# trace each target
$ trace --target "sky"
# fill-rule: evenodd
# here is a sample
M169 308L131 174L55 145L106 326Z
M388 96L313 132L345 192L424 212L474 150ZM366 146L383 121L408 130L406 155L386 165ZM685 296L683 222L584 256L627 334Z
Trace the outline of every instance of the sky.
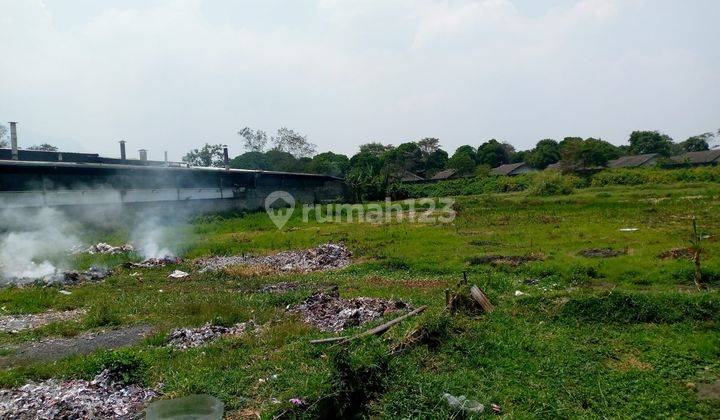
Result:
M714 0L104 0L0 0L0 122L18 121L20 146L49 142L67 151L98 152L106 156L118 156L118 140L127 140L129 155L144 147L152 158L161 159L165 150L176 161L189 150L205 143L227 143L233 156L243 151L237 131L246 126L272 133L284 126L305 134L321 151L354 154L360 144L375 141L393 144L436 136L448 152L464 144L476 146L491 138L509 142L519 150L530 148L541 138L599 137L623 145L633 130L659 130L679 141L720 127L720 1Z

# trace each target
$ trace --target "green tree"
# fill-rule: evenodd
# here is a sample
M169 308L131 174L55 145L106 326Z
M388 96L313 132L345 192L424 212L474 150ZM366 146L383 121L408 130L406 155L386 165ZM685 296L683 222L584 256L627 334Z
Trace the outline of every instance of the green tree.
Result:
M250 151L237 156L231 160L229 166L234 169L266 170L268 168L266 160L265 153L260 152L256 151Z
M384 145L379 142L371 142L364 144L360 145L359 149L361 154L366 153L371 154L379 158L383 155L388 151L394 148L392 145Z
M413 142L407 142L399 145L399 146L384 153L382 157L383 167L387 172L387 174L396 174L405 171L409 171L414 173L422 171L422 153L418 145Z
M493 168L509 162L509 155L507 146L505 144L501 143L494 139L492 139L487 142L482 144L478 149L477 154L477 163L491 166Z
M428 156L440 149L439 143L439 139L435 138L424 138L416 142L421 152L424 157Z
M704 151L709 150L710 144L714 139L714 133L709 132L698 135L690 137L686 140L680 143L676 144L673 150L673 153L678 154L689 152Z
M552 139L543 139L538 142L535 147L527 155L525 162L531 166L538 169L544 169L549 165L558 162L561 157L561 147L559 143Z
M460 146L455 152L448 162L448 167L456 170L461 175L469 175L474 173L477 165L476 160L476 155L474 149L470 146Z
M635 131L631 133L629 140L631 154L642 154L657 153L664 156L669 156L672 150L673 144L672 138L657 131Z
M424 158L423 167L424 165L424 172L426 176L431 176L440 171L446 168L449 160L449 157L447 152L439 148Z
M187 153L182 159L182 161L194 166L207 167L223 167L224 165L223 144L216 144L212 145L206 143L202 148L193 150Z
M273 149L265 152L265 158L267 166L267 170L273 171L290 172L300 172L303 170L302 165L298 159L292 154L281 150Z
M332 152L324 152L313 157L308 167L309 172L329 175L339 177L344 177L350 165L350 161L347 156L340 154L336 154Z
M564 169L579 169L605 166L609 160L618 158L622 153L619 148L603 140L591 138L584 140L576 138L565 138L561 153L562 157L561 163Z

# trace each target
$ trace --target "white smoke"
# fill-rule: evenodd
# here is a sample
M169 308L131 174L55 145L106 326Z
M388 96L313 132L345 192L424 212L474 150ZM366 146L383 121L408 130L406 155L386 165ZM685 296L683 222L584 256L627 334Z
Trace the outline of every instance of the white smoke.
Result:
M56 274L60 269L52 262L50 257L66 254L68 249L77 246L82 242L73 233L72 223L61 212L51 208L43 208L35 211L23 210L5 210L0 215L0 232L5 232L0 235L0 277L7 279L16 279L16 281L46 278Z
M175 253L169 248L166 231L167 229L158 217L150 216L152 217L141 217L142 221L137 226L131 236L131 241L142 257L146 259L151 258L173 257Z

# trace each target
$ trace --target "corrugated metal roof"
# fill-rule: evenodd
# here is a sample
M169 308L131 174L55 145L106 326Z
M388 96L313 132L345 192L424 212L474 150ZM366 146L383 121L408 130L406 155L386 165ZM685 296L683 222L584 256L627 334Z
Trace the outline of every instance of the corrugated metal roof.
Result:
M713 163L717 163L720 158L720 149L715 149L711 150L694 152L688 152L684 154L676 156L671 157L671 161L672 160L678 163L702 164Z
M660 155L656 153L647 154L626 156L620 157L620 158L608 161L607 166L611 168L637 167L641 166L650 160L659 156Z
M521 162L517 163L509 164L502 165L492 169L491 172L500 175L508 175L515 171L516 170L524 166L526 166L525 162Z
M455 175L458 172L454 169L446 169L435 174L431 179L434 180L438 180L447 179Z

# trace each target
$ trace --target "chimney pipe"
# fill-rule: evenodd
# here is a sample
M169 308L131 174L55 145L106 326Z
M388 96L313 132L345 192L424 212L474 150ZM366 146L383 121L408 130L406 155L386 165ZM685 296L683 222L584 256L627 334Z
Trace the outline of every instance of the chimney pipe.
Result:
M141 149L140 151L139 149L139 154L140 160L144 162L147 161L148 157L148 154L146 149Z
M229 157L228 148L229 147L225 146L223 148L223 154L225 169L229 169Z
M19 158L18 150L17 129L17 122L9 122L10 126L11 138L12 160L18 160Z
M168 166L168 153L166 150L164 153L164 158L165 166Z
M121 160L126 160L126 141L122 140L118 143L120 143L120 152Z

